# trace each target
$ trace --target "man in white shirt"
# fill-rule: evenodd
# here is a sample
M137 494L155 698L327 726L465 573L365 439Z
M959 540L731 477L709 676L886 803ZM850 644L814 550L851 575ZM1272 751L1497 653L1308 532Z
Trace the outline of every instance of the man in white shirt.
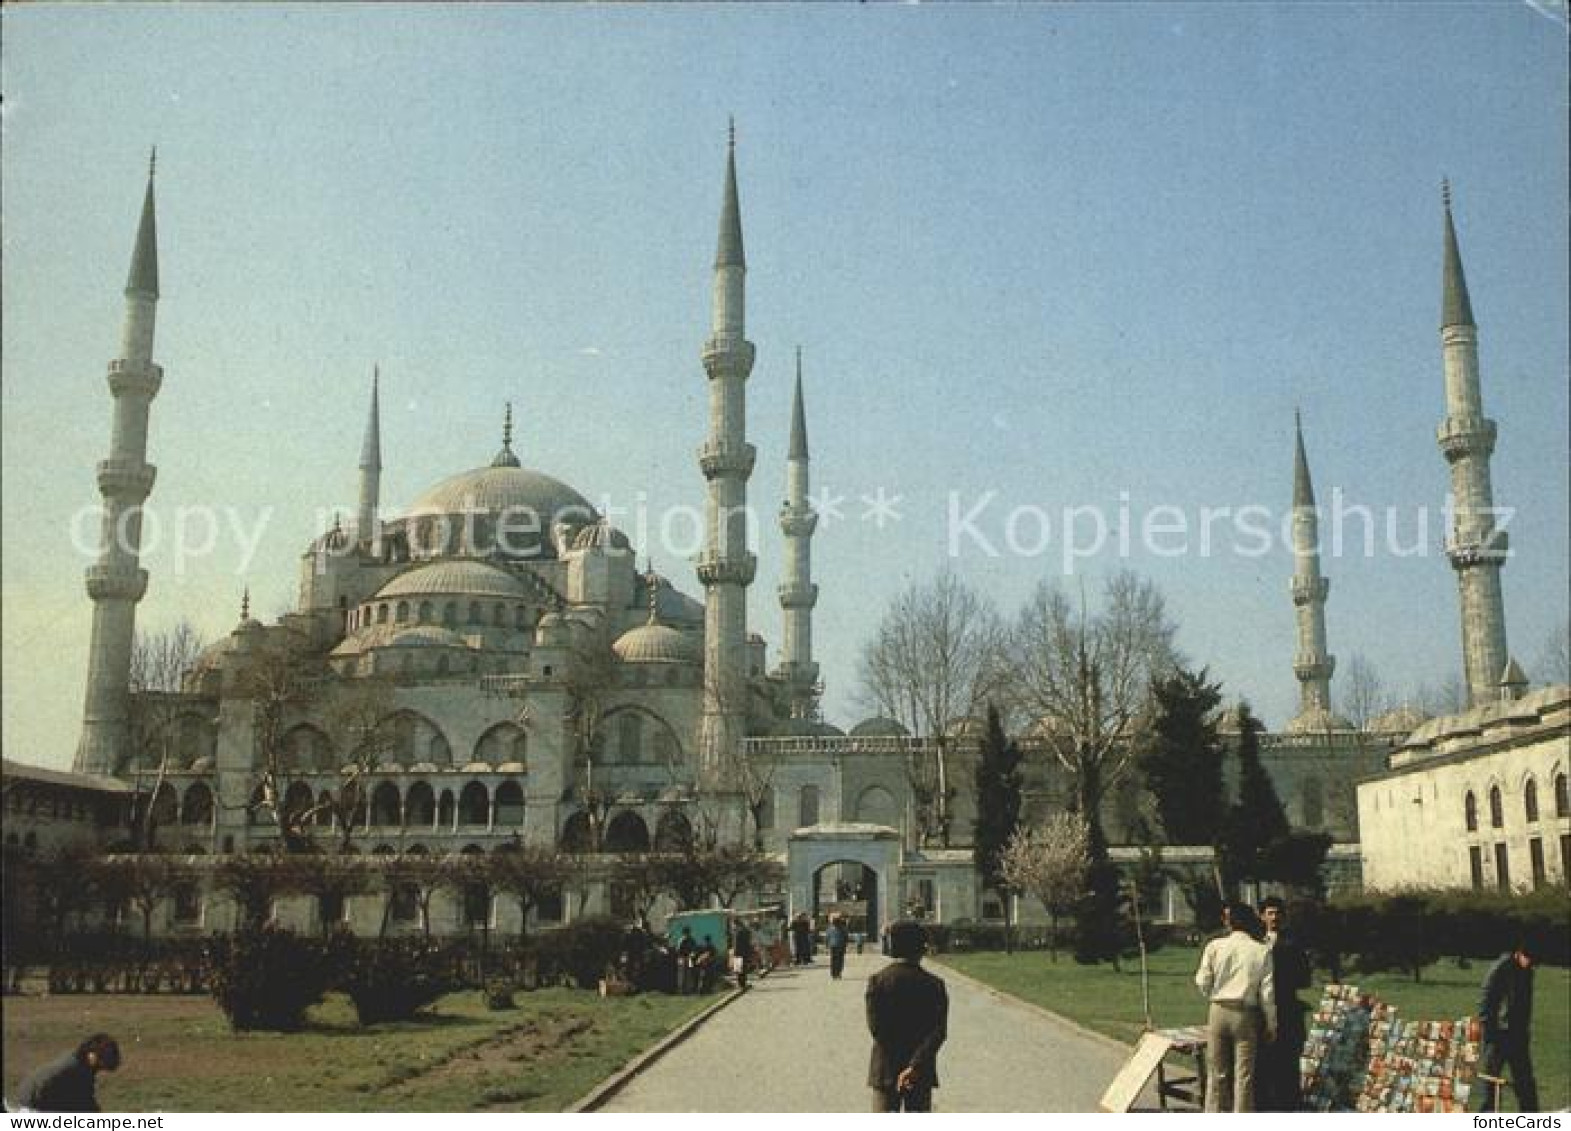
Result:
M1261 1040L1275 1040L1276 1020L1271 950L1259 940L1259 920L1247 904L1229 903L1224 907L1222 917L1227 934L1206 944L1194 981L1209 1002L1207 1060L1206 1112L1254 1111L1254 1073L1257 1048ZM1230 1081L1231 1095L1224 1093Z

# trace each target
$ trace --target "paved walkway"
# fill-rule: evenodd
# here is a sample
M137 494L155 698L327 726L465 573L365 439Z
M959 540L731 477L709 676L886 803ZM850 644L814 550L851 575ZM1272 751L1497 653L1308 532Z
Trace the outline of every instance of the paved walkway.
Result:
M843 981L830 981L824 957L810 967L780 970L759 982L631 1082L600 1110L631 1112L864 1112L871 1096L865 1084L870 1046L864 1011L865 981L889 960L872 954L849 957ZM935 1110L952 1112L1035 1111L1095 1111L1102 1092L1126 1059L1127 1052L1009 999L996 997L952 976L946 978L950 999L949 1038L940 1054Z

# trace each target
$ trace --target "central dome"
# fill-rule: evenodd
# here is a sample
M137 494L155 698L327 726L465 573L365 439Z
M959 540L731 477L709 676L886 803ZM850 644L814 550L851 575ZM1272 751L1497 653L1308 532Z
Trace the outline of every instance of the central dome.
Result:
M417 498L407 511L410 517L425 515L460 515L468 513L507 513L507 517L522 522L535 519L544 531L559 521L579 525L597 521L598 513L576 490L556 479L537 471L515 466L488 466L460 473L439 482Z

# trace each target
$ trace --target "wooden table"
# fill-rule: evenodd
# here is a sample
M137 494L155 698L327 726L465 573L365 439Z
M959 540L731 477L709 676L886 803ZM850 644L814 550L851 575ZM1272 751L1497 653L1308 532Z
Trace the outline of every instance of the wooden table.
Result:
M1157 1065L1157 1093L1161 1111L1169 1110L1169 1099L1192 1105L1195 1110L1204 1110L1207 1076L1206 1054L1207 1034L1204 1026L1187 1026L1155 1030L1169 1043L1169 1051L1192 1057L1194 1062L1192 1074L1169 1074L1164 1060Z

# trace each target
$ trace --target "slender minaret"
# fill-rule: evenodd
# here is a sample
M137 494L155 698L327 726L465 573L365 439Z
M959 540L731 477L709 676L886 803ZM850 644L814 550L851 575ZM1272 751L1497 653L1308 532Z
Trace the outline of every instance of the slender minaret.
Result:
M356 524L356 538L360 541L375 541L379 501L379 490L381 470L379 408L379 367L374 367L369 411L359 464L359 499Z
M700 779L712 784L739 745L745 731L747 674L746 594L756 571L756 558L748 549L746 486L755 462L756 450L746 442L746 382L754 364L755 348L745 337L745 262L735 168L734 123L730 135L713 286L712 332L701 353L709 387L710 419L709 438L699 451L699 463L708 485L706 507L706 545L696 572L705 589L705 675L703 713L698 742Z
M1459 583L1464 667L1471 703L1475 706L1500 699L1510 660L1507 645L1500 570L1508 551L1507 533L1496 529L1489 459L1496 442L1496 423L1483 415L1478 368L1477 335L1453 219L1449 182L1443 185L1444 219L1444 255L1441 335L1447 415L1438 428L1438 444L1450 468L1454 515L1447 551Z
M1300 684L1300 712L1295 722L1314 729L1327 725L1331 716L1330 681L1335 669L1335 658L1328 653L1324 610L1331 582L1321 574L1316 503L1302 435L1301 420L1295 410L1295 452L1292 529L1293 533L1294 571L1291 589L1297 624L1297 649L1294 659L1294 673Z
M796 372L787 460L787 494L778 519L785 539L784 579L778 590L783 616L782 658L779 671L789 686L792 718L815 718L818 694L818 666L812 655L812 612L818 598L818 587L811 580L811 542L819 517L810 505L810 466L802 389L801 348L796 349Z
M126 305L119 357L109 363L108 382L114 401L110 457L97 465L97 479L103 502L100 554L97 563L86 571L86 589L94 604L82 733L74 764L78 772L106 774L115 772L128 754L129 680L136 606L145 592L149 575L138 566L143 505L152 488L157 470L145 461L150 404L161 386L162 370L152 359L159 286L154 191L156 149L150 162L138 232L125 291Z

